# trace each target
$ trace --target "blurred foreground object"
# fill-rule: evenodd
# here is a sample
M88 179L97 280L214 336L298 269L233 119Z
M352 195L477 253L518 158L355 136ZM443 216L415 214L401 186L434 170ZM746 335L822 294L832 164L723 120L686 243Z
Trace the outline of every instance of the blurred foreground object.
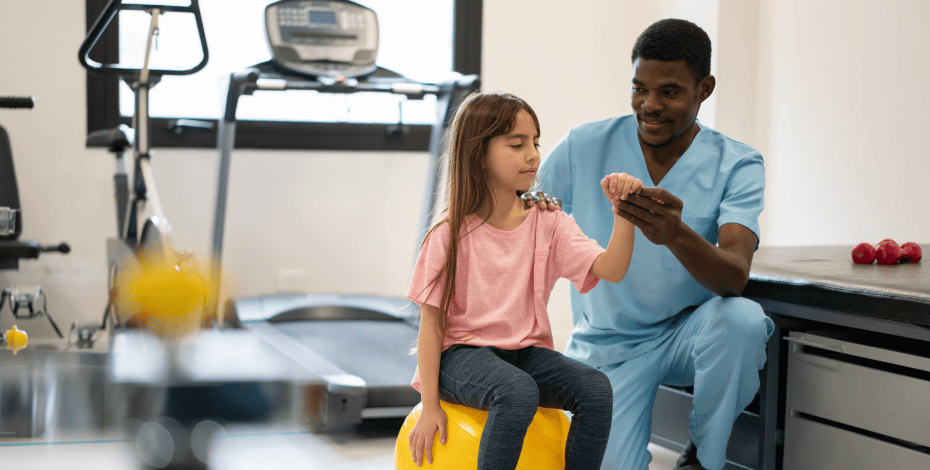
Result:
M203 322L206 305L214 296L209 270L202 267L190 256L176 264L157 256L143 256L140 263L125 263L116 280L115 305L127 327L144 327L167 341L175 341L200 328Z
M5 348L11 350L14 355L24 348L28 345L28 336L26 332L18 329L16 325L13 325L10 329L3 333L3 335L0 339Z
M228 428L293 430L302 428L307 415L307 389L321 382L315 373L288 357L263 338L242 329L204 329L173 341L164 341L146 328L131 329L123 328L115 331L111 347L107 375L113 392L108 398L108 412L124 424L125 435L130 440L143 468L161 468L179 470L205 469L209 467L211 446L216 436L224 434Z

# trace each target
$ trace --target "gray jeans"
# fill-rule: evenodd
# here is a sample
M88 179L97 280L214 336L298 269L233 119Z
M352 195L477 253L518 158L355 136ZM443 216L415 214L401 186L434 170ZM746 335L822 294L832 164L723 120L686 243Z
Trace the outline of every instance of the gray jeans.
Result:
M517 350L506 350L491 346L481 347L462 345L453 345L442 353L440 368L440 398L444 401L490 412L479 445L478 469L513 469L517 465L526 433L538 407L568 410L573 414L565 449L565 469L599 469L606 449L612 418L612 390L609 380L602 372L547 348L529 347Z

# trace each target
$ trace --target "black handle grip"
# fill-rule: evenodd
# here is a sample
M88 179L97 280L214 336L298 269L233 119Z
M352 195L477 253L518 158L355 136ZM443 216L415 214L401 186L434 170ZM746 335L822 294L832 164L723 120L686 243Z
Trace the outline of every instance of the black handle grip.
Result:
M44 246L40 247L40 251L45 252L55 252L68 253L71 251L70 247L67 243L63 242L58 245L54 245Z
M0 97L0 108L19 108L32 109L34 106L35 97Z
M150 8L156 7L166 11L188 13L193 14L198 31L202 52L202 61L191 69L180 70L150 69L150 74L155 76L170 75L188 75L199 71L206 66L209 56L204 28L198 0L190 0L190 5L186 7L156 3L144 4L123 4L123 0L111 0L97 19L79 49L78 54L80 63L89 71L104 74L121 74L139 72L139 68L124 67L119 64L101 64L89 58L90 52L106 30L111 21L118 15L121 10L135 10L144 11Z

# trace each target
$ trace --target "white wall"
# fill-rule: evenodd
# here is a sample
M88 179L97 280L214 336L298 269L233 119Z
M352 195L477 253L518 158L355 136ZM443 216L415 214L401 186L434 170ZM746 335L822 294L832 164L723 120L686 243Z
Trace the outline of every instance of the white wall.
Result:
M874 243L885 238L920 243L930 241L930 187L926 182L930 167L925 140L930 123L930 89L921 83L930 73L930 63L925 59L930 36L924 20L930 15L930 3L918 0L901 0L882 2L823 0L813 2L797 0L766 3L759 27L773 53L765 71L771 84L768 96L760 96L770 122L759 131L768 133L766 219L768 230L762 241L773 245L841 244L851 246L863 241Z
M930 4L921 1L845 2L830 0L739 0L634 2L629 0L591 0L554 6L530 0L485 0L484 10L483 89L507 90L529 100L541 118L543 155L575 124L629 112L630 48L640 32L654 21L667 16L685 17L705 27L714 43L715 105L703 107L701 119L736 139L755 145L767 159L766 209L762 218L762 245L852 244L890 237L900 241L928 242L930 189L922 181L930 171L921 133L930 125L930 93L919 82L930 70L921 54L930 37L919 22L930 14ZM427 162L425 154L334 152L237 151L234 158L224 260L237 292L246 295L276 290L279 270L304 270L305 277L293 281L311 291L403 295L413 258ZM0 110L0 122L11 135L25 217L23 238L48 242L69 241L74 252L22 262L19 272L0 271L0 287L16 283L41 283L49 295L49 307L61 327L100 318L106 298L105 237L115 235L110 156L102 150L84 148L86 114L84 73L75 55L84 34L84 2L61 0L5 0L0 3L0 95L36 95L37 107L30 111ZM154 164L162 202L173 225L175 243L206 253L210 238L216 158L213 151L156 149ZM561 347L571 328L566 282L559 284L550 303L557 347ZM36 337L52 334L43 319L17 323ZM8 309L0 313L2 329L13 323Z

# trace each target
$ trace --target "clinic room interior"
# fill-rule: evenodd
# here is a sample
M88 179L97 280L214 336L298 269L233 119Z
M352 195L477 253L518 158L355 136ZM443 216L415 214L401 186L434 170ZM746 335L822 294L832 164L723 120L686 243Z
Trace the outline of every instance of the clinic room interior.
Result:
M92 22L87 9L109 3L103 0L5 0L0 3L0 97L34 97L33 109L0 109L0 123L8 135L19 198L21 231L15 240L53 248L66 242L70 252L46 251L18 260L14 269L0 269L0 290L7 289L0 320L9 347L16 340L13 326L28 333L28 345L16 354L0 348L0 469L128 468L391 468L404 413L389 419L372 412L367 421L321 431L306 423L302 383L319 379L311 369L259 401L283 419L215 425L212 441L186 444L210 448L207 465L171 462L150 448L167 426L150 426L138 408L178 409L176 386L130 379L178 360L178 347L205 348L202 364L176 377L216 374L265 390L262 353L286 362L289 351L268 343L272 322L250 330L223 312L228 300L297 293L404 298L420 245L433 163L427 147L431 123L411 124L421 144L319 148L289 121L310 120L287 101L308 91L259 91L239 99L239 131L250 130L255 144L230 149L219 282L212 269L222 156L221 143L201 143L221 133L228 74L245 68L216 71L223 63L235 63L236 47L259 52L250 63L270 61L262 11L271 0L199 0L211 60L201 72L166 78L149 95L153 132L148 180L156 183L161 221L160 232L209 286L201 306L212 305L215 317L187 325L180 338L111 312L114 290L139 288L112 281L116 272L144 275L145 263L114 264L113 239L120 239L114 205L114 154L103 145L87 145L89 126L106 124L88 109L117 109L116 100L90 85L78 52ZM820 0L589 0L577 2L431 0L398 2L356 0L376 11L381 22L379 63L407 57L410 78L434 62L451 75L453 5L479 7L477 59L471 65L483 91L509 91L530 103L539 117L542 159L571 128L584 123L630 113L631 47L644 28L662 18L684 18L704 28L713 43L711 69L717 87L700 109L699 122L761 152L765 167L764 209L759 218L759 249L774 266L753 264L752 295L765 299L766 283L795 286L821 262L855 274L825 281L879 300L896 297L910 314L879 319L868 312L839 313L815 302L792 317L787 299L770 299L773 313L783 318L781 338L796 330L878 331L883 340L862 340L875 348L900 332L917 390L930 390L930 295L924 263L856 266L849 256L855 245L888 239L930 247L930 159L926 148L930 117L930 65L925 52L930 43L930 2L916 0L862 1ZM774 434L751 435L753 465L731 463L726 468L790 468L785 397L792 389L783 385L772 400L752 404ZM189 119L211 125L178 130L200 144L164 143L169 95L158 88L176 90L175 99L200 103ZM557 281L548 305L555 350L563 350L573 329L568 280ZM650 469L673 468L681 448L655 437ZM885 439L885 445L903 445L920 462L930 462L930 443L912 442L905 436ZM784 363L768 377L791 375L789 354L799 343L775 338ZM442 41L451 44L435 57L404 49ZM779 284L778 258L802 263ZM120 23L144 39L149 20ZM280 125L292 131L257 140L253 134ZM125 245L123 257L145 256L137 241ZM133 176L133 146L125 150L125 169ZM159 40L171 51L170 29L163 26ZM124 97L118 110L127 119L134 109ZM226 9L224 26L211 23L217 9ZM364 358L376 369L381 359L375 355ZM418 109L442 103L430 97ZM263 93L269 96L262 106L252 103ZM811 308L834 315L816 318ZM247 127L262 118L267 127ZM201 88L185 90L185 79ZM228 33L214 40L211 29ZM133 92L121 83L122 97Z

